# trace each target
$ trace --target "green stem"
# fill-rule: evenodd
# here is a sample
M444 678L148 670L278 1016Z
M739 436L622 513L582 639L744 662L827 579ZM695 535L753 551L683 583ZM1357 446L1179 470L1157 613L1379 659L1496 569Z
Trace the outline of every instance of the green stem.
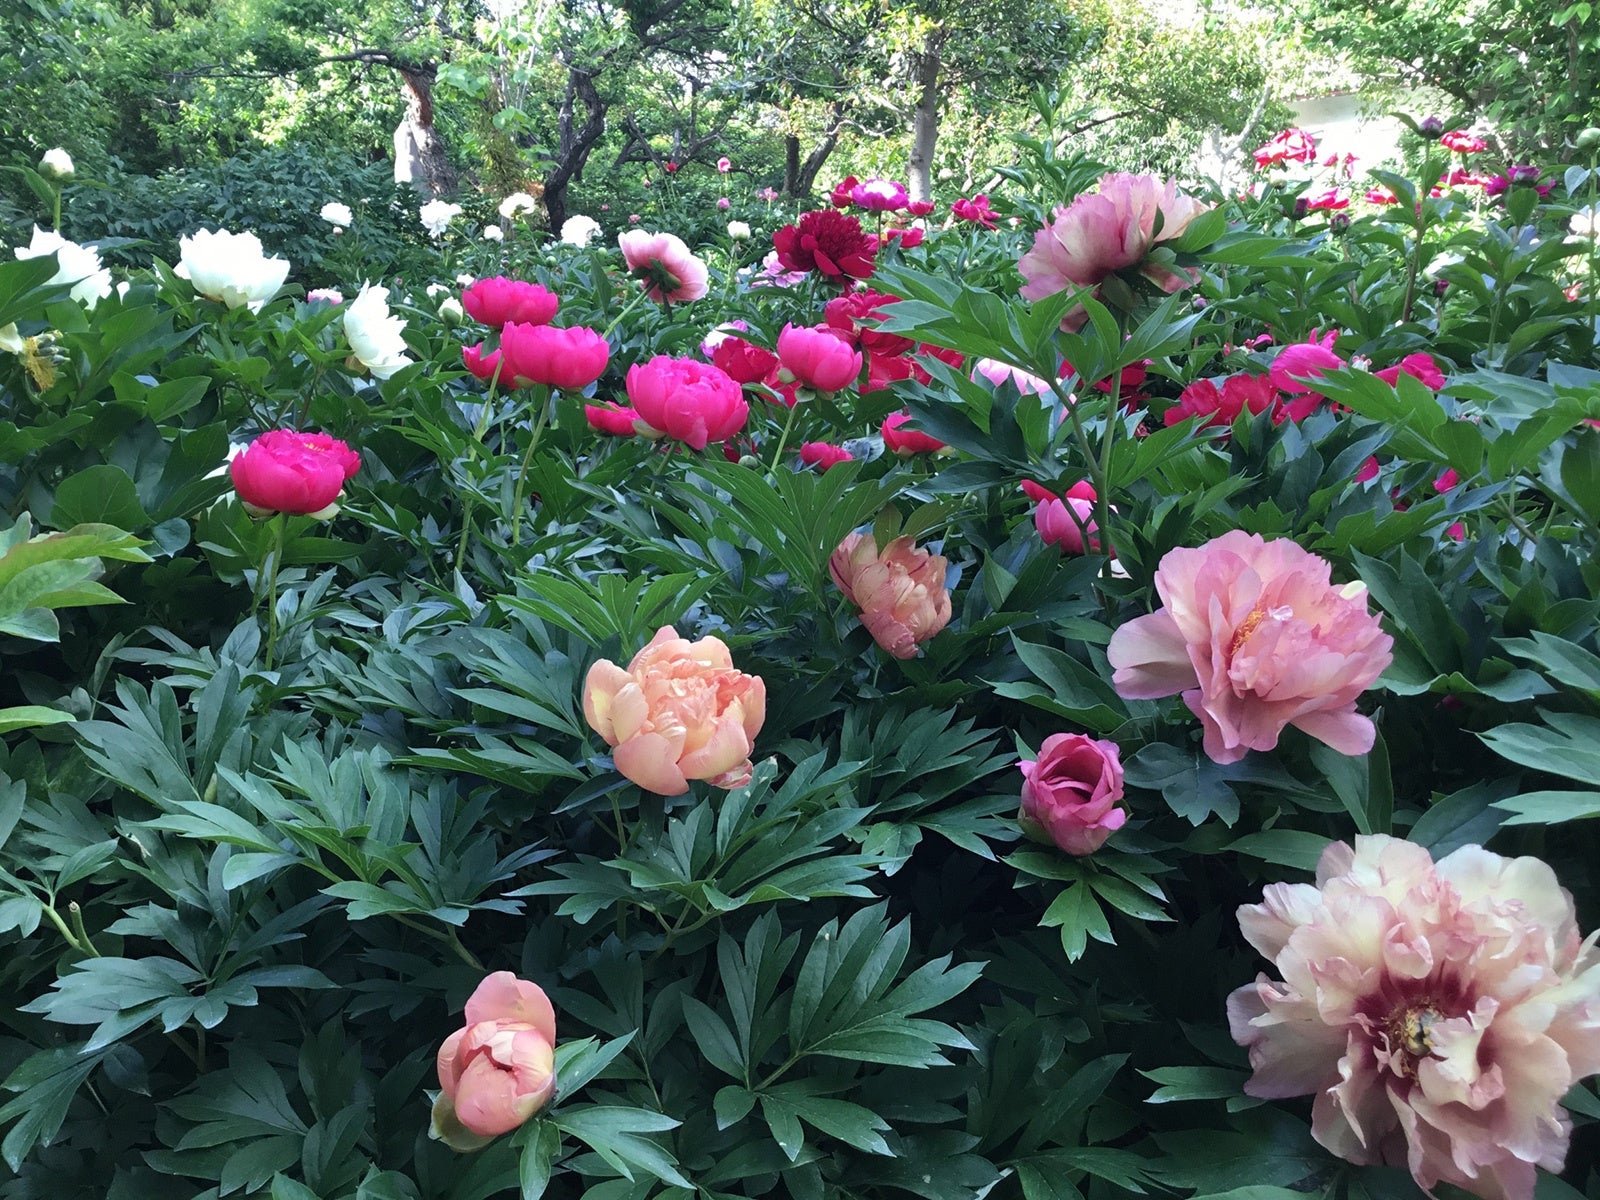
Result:
M529 444L519 471L513 502L511 545L516 546L520 544L520 528L526 490L527 474L534 454L539 444L552 407L552 392L547 386L539 385L534 388L535 405L537 412L531 433Z
M603 337L609 341L611 335L626 315L634 309L648 295L645 288L641 283L640 290L623 307L604 332Z
M53 193L53 229L57 234L61 234L61 225L62 203L64 187L59 183L54 186Z
M484 969L480 960L462 944L453 930L439 930L401 913L391 913L390 916L399 923L446 945L465 963L480 971Z
M798 400L793 404L789 406L787 417L769 468L770 471L776 471L781 461L783 453L792 430L798 408L800 403Z
M469 449L468 462L475 462L489 423L501 370L504 364L503 351L496 364ZM462 516L462 528L455 557L454 567L457 572L461 571L471 529L471 519L474 505L475 495L469 488L466 492Z
M100 953L85 932L81 938L77 936L51 904L46 904L41 907L44 914L56 928L66 942L76 951L90 957L100 957ZM76 917L76 922L82 930L81 912ZM72 907L77 908L75 902Z
M276 608L278 571L283 554L284 547L286 516L280 512L274 518L274 546L270 554L268 565L268 575L265 592L268 621L268 633L265 654L265 666L268 671L273 670L278 630Z

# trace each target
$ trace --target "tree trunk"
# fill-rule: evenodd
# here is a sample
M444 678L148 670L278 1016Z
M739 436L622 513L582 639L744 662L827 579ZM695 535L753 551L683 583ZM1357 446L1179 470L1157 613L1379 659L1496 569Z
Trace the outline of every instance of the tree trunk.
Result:
M458 179L435 127L432 88L436 73L436 66L430 63L421 66L399 68L406 100L406 115L394 132L395 165L394 178L396 183L409 183L432 197L455 191Z
M945 34L942 28L935 28L928 33L921 51L914 56L918 100L914 115L912 147L908 163L908 185L911 199L925 201L931 199L932 166L937 138L941 97L938 84L942 61L941 52Z
M580 174L594 145L598 142L605 129L606 105L596 89L592 71L572 65L569 69L568 81L559 116L559 132L554 163L545 180L544 199L551 231L558 233L567 218L567 191L571 180ZM584 110L582 124L578 123L577 107L580 103Z
M792 133L785 135L785 162L783 191L786 195L795 196L797 192L800 169L800 144L798 136Z

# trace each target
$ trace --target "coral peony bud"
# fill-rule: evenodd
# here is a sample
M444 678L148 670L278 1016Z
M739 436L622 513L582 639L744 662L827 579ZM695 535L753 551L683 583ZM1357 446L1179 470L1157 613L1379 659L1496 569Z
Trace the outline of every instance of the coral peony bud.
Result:
M830 557L829 572L836 585L860 611L860 619L879 646L896 658L907 659L916 655L918 646L936 635L949 622L952 612L950 597L944 583L948 564L945 558L915 546L909 537L896 538L880 551L871 535L858 532L848 535Z
M465 1004L465 1027L449 1036L438 1051L436 1066L441 1091L433 1109L431 1135L460 1151L479 1150L493 1138L518 1128L545 1106L555 1093L555 1012L543 989L504 970L485 977Z

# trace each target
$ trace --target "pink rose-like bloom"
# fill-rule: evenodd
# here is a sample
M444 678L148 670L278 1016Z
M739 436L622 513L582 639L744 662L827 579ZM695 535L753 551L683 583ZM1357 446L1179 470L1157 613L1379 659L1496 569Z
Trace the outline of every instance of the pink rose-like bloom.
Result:
M969 199L963 198L954 201L951 206L952 213L957 219L973 223L989 230L996 230L995 214L990 205L989 197L983 193L978 193Z
M1116 629L1107 650L1116 690L1127 699L1153 699L1178 693L1203 724L1205 753L1218 764L1237 762L1250 750L1273 750L1287 724L1347 755L1366 754L1376 738L1373 721L1355 711L1356 701L1392 661L1392 640L1367 608L1368 590L1360 581L1334 587L1328 562L1286 539L1267 540L1235 529L1196 549L1177 548L1164 555L1153 578L1164 607Z
M916 343L914 338L878 330L875 323L889 315L887 310L899 301L899 297L868 290L850 292L830 300L824 306L824 318L827 325L843 334L851 342L874 354L898 354L912 349Z
M626 391L639 418L635 431L652 440L668 437L702 451L710 441L722 441L744 428L749 409L739 384L716 366L685 358L677 359L662 355L630 367L626 380Z
M824 472L834 465L853 460L851 453L841 446L823 442L806 442L801 445L798 452L798 457L805 465L815 467Z
M504 970L486 976L464 1006L465 1027L448 1036L438 1052L436 1066L441 1092L433 1111L433 1133L458 1150L477 1150L490 1139L518 1128L548 1103L556 1088L554 1057L556 1015L543 989Z
M1163 417L1164 425L1171 426L1191 417L1206 416L1198 428L1230 427L1245 410L1256 416L1278 404L1278 390L1269 377L1240 374L1227 377L1219 383L1214 380L1197 380L1183 390L1176 405L1166 411Z
M728 336L719 341L710 354L711 362L741 385L763 382L778 368L778 356L766 348L755 345L736 336Z
M705 263L694 255L683 241L670 233L651 233L641 230L628 230L619 235L619 246L629 272L641 281L650 299L659 302L687 302L703 298L708 292L708 269Z
M493 378L501 360L501 351L497 349L486 353L486 343L462 348L462 356L464 364L472 375L482 381L488 381Z
M1407 374L1417 379L1432 390L1437 391L1446 385L1446 377L1435 360L1429 355L1422 351L1405 356L1399 364L1374 372L1375 377L1381 379L1392 387L1396 385L1401 372Z
M713 636L690 642L667 625L636 655L625 670L608 660L599 660L587 673L583 693L583 710L589 724L613 750L615 769L643 789L668 797L687 793L690 780L704 780L719 788L737 788L750 780L752 744L765 719L766 693L763 680L735 669L727 645Z
M1314 333L1307 341L1286 346L1279 351L1269 368L1269 379L1277 389L1296 399L1289 404L1292 418L1298 421L1308 414L1323 398L1306 379L1320 378L1326 371L1347 366L1348 362L1332 349L1337 336L1337 330L1331 330L1319 339Z
M560 306L558 297L540 285L498 276L478 280L464 290L461 297L462 306L473 319L492 328L499 328L510 322L537 325L549 324Z
M1463 130L1452 130L1439 137L1439 143L1448 150L1464 155L1483 152L1486 148L1484 140Z
M1020 819L1025 829L1030 825L1037 827L1060 849L1074 856L1092 855L1127 819L1127 811L1117 806L1124 796L1124 777L1119 748L1114 742L1097 740L1081 733L1053 734L1042 743L1037 760L1024 760L1018 764L1023 776Z
M1026 281L1019 293L1028 300L1039 300L1067 289L1097 286L1113 273L1142 265L1153 246L1179 237L1196 217L1210 206L1178 191L1176 183L1152 176L1111 173L1100 179L1097 192L1080 195L1068 206L1056 208L1054 220L1036 234L1033 246L1017 263ZM1197 276L1173 271L1156 264L1145 264L1144 275L1168 294L1190 285ZM1159 233L1155 229L1158 213L1163 220Z
M1351 202L1349 196L1337 188L1330 188L1314 196L1308 197L1306 202L1308 210L1341 210L1347 208Z
M726 174L731 170L731 161L726 157L722 157L717 160L716 166L719 173Z
M823 392L834 392L856 381L860 374L863 362L862 355L851 347L849 341L828 325L813 328L801 327L786 324L777 340L777 350L781 371L804 386Z
M512 322L502 329L500 353L504 360L500 380L522 387L538 384L569 390L580 390L597 380L604 372L609 361L610 345L603 336L588 327L559 328L546 325L527 325Z
M1423 1191L1450 1182L1489 1200L1532 1200L1538 1168L1561 1171L1572 1127L1560 1099L1574 1083L1600 1070L1600 953L1579 932L1573 902L1548 865L1533 857L1506 858L1469 844L1434 863L1424 847L1376 834L1330 845L1321 855L1315 884L1268 885L1261 904L1241 906L1238 919L1247 942L1275 964L1281 983L1265 974L1231 994L1227 1008L1232 1037L1248 1049L1254 1073L1244 1091L1267 1100L1314 1094L1312 1136L1331 1152L1356 1164L1406 1167Z
M976 361L971 378L975 380L982 376L998 389L1009 380L1022 394L1051 395L1051 385L1043 378L997 360L983 358Z
M880 551L870 534L855 532L847 536L830 556L829 569L833 581L860 612L861 622L881 648L898 659L914 658L919 644L933 638L950 620L952 613L950 596L944 585L948 564L945 558L915 546L910 537L898 537Z
M326 434L279 429L264 432L228 464L231 480L244 507L256 516L284 513L326 519L338 513L336 502L346 481L358 473L361 457L344 442Z
M635 435L639 415L636 410L609 402L599 405L584 405L584 412L588 424L598 431L612 436L630 437Z
M1081 481L1070 487L1063 498L1047 493L1040 497L1034 516L1035 526L1045 544L1059 547L1066 554L1081 555L1085 552L1085 532L1089 535L1088 548L1098 553L1102 545L1097 537L1098 527L1093 518L1093 510L1099 495L1088 481Z
M907 189L900 183L875 177L855 185L850 189L850 200L856 207L869 211L898 211L905 208L909 201Z
M903 428L912 418L910 412L890 413L881 424L880 433L886 448L899 457L906 458L921 453L935 453L946 448L946 444L931 435L915 430Z

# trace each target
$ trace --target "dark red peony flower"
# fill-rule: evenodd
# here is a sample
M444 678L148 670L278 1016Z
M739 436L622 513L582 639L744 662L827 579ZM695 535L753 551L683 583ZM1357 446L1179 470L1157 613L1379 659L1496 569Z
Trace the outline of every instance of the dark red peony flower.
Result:
M803 214L797 224L786 225L773 234L774 245L780 265L791 271L817 271L835 283L846 286L852 280L869 278L873 274L878 243L875 237L864 232L858 219L835 211L823 209Z

